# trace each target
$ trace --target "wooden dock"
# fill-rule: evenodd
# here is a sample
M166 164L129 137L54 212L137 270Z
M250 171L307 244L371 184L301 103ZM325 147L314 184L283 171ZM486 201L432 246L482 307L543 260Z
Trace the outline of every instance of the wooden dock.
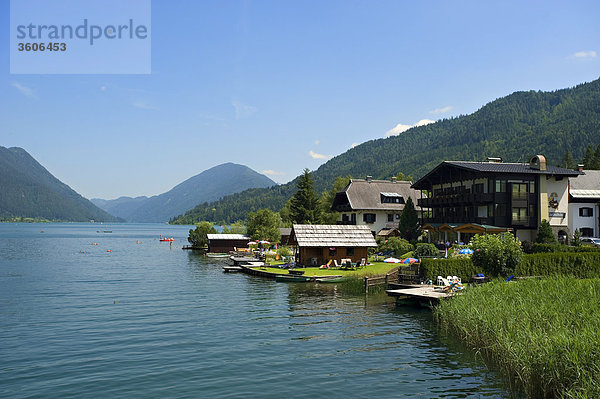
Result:
M438 304L441 299L445 299L460 294L456 293L446 292L431 285L414 285L407 288L402 288L386 290L386 293L390 296L395 297L397 302L408 301L424 303L431 305Z

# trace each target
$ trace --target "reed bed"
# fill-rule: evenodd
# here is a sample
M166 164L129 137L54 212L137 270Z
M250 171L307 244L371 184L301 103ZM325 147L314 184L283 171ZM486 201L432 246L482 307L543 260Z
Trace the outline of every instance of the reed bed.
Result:
M524 391L529 398L600 398L600 279L577 279L573 277L554 276L542 279L532 279L508 283L499 281L477 287L471 287L461 296L445 301L436 308L435 314L442 327L458 335L468 346L472 347L490 361L496 363L515 390Z

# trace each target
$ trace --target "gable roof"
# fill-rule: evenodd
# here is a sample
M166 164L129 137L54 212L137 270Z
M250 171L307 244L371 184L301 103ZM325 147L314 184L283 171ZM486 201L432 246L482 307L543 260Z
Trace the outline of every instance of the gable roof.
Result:
M298 243L298 247L376 247L377 245L369 227L365 225L308 225L294 224L292 230L292 242Z
M430 180L443 171L443 170L452 168L477 173L512 174L547 175L551 175L569 177L575 177L582 174L582 172L570 169L547 165L545 170L534 169L529 163L488 162L458 161L444 161L412 185L414 189L430 189L432 184Z
M569 179L569 193L573 198L582 199L593 199L600 198L600 170L586 170L584 175Z
M421 197L418 191L411 188L411 182L406 181L373 180L357 179L352 179L348 185L340 192L336 194L332 208L342 211L357 210L368 210L399 211L403 210L407 199L411 198L416 209L420 209L417 205L417 199ZM382 196L393 198L402 198L402 203L396 203L392 202L386 203L382 203Z
M207 234L207 238L210 240L248 240L249 242L250 238L248 236L241 234Z

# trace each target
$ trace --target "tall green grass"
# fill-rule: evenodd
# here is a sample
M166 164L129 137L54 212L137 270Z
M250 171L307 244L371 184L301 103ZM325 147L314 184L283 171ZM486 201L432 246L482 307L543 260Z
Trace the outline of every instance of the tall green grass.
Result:
M573 277L556 276L543 279L531 279L511 283L497 282L469 288L464 294L442 303L436 309L436 315L442 326L449 329L491 361L495 362L516 388L524 390L528 397L550 398L554 397L573 398L600 398L600 279L577 279Z

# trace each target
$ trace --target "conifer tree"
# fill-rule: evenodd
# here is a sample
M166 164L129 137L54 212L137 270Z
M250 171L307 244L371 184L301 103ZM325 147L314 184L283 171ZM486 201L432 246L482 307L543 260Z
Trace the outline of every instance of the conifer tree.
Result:
M564 153L561 164L560 166L565 168L572 169L576 166L575 163L573 156L570 150L568 148Z
M421 229L419 223L418 215L413 203L412 199L409 197L406 202L405 206L400 217L398 229L400 233L401 237L408 241L416 241L421 234Z
M536 241L537 243L554 244L556 243L556 239L552 231L552 229L548 221L544 219L541 222L539 227L537 236Z
M592 169L594 165L595 157L595 152L593 146L591 144L587 146L586 151L584 157L582 161L583 164L585 169Z
M293 223L304 224L313 224L320 223L321 219L320 214L319 200L310 171L305 169L297 184L298 190L291 199L290 204L290 218Z

